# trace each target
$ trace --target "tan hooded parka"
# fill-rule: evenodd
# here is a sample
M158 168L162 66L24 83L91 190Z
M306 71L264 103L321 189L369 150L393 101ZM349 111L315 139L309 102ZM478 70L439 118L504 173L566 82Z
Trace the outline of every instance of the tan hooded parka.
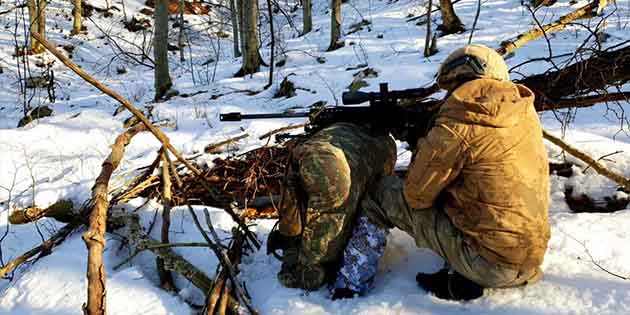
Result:
M420 140L405 182L404 193L408 205L418 211L441 204L454 225L466 235L468 243L487 260L513 269L526 270L537 267L542 263L550 233L548 221L548 200L549 192L547 155L543 145L541 126L533 105L534 95L527 87L510 82L483 78L466 82L453 91L439 112L434 126L426 137Z

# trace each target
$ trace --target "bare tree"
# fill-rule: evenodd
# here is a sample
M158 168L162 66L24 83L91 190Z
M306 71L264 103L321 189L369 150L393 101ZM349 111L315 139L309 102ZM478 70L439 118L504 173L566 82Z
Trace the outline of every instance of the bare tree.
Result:
M157 101L163 99L172 86L172 83L169 72L168 59L168 0L156 0L154 17L155 23L155 32L153 40L154 58L155 59L154 78L155 95L154 99Z
M453 8L452 0L440 0L440 9L442 17L442 23L437 29L441 31L444 35L464 32L465 30L464 25L456 14Z
M303 12L303 27L302 34L300 35L304 35L312 31L312 1L310 0L302 0Z
M46 0L27 0L27 5L29 13L30 23L30 33L38 33L45 37L46 29L46 22L45 11L47 4ZM34 54L44 53L45 49L42 44L37 41L31 36L30 43L30 51Z
M82 29L82 0L73 0L74 7L73 12L74 19L73 24L73 28L71 32L71 35L76 35L80 33Z
M327 51L332 51L338 49L344 45L340 42L341 32L341 6L342 0L332 0L331 21L331 37L330 44Z
M240 29L239 24L239 17L238 8L236 5L235 0L229 0L229 2L231 13L231 18L233 38L233 49L234 57L239 57L241 56L241 52L239 48L239 33Z
M248 74L252 74L258 71L262 63L262 59L259 52L259 45L258 36L259 32L258 28L259 20L259 9L257 0L240 0L242 3L242 24L241 35L243 44L242 47L243 59L242 68L234 76L243 76Z
M273 76L275 57L275 42L274 23L273 18L272 5L271 0L267 0L267 7L268 11L271 37L271 48L269 68L269 78L268 83L265 87L265 89L271 86L273 82Z
M424 57L429 57L435 54L436 53L435 48L436 47L432 47L431 42L431 36L432 32L431 27L431 14L432 10L433 0L429 0L428 4L427 5L427 27L425 41L424 53ZM434 43L435 41L435 35L434 37Z
M184 0L180 0L178 6L178 15L179 13L178 21L179 25L178 42L178 48L180 56L180 62L184 62L185 61L184 54L184 26L185 22L184 18L185 4Z

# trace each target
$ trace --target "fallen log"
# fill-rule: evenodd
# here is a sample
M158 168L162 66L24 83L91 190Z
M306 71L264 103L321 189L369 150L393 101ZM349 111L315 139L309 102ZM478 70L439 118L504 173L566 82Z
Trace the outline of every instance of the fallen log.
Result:
M589 58L562 69L527 77L516 82L524 85L531 89L536 95L536 111L542 111L570 107L576 104L581 107L592 105L602 102L627 100L630 92L606 93L606 89L611 86L620 86L630 81L630 45L616 50L598 52ZM598 95L587 95L591 93L597 93Z

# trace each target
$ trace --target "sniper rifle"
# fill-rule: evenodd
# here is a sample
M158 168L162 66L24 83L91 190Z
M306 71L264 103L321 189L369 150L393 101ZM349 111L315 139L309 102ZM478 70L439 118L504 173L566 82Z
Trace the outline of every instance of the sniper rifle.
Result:
M351 106L317 107L313 108L308 111L298 112L271 113L257 114L243 114L239 112L235 112L220 114L220 121L237 121L253 119L294 118L305 117L309 119L304 128L307 136L337 122L346 122L368 126L373 133L391 133L395 137L408 143L411 148L415 146L418 138L423 137L429 129L432 122L433 112L424 108L415 108L400 105L400 100L422 98L429 94L430 89L420 88L392 91L388 91L388 83L380 83L380 92L344 92L342 96L343 105L354 105L369 102L369 106ZM283 134L281 138L292 137Z

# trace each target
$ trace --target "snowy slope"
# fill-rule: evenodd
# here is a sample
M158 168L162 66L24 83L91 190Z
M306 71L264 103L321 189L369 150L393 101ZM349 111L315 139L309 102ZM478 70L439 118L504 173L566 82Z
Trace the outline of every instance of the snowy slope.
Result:
M153 103L153 70L121 58L108 38L112 37L126 50L138 52L144 36L122 29L121 20L138 14L144 3L140 0L125 1L124 13L120 0L112 3L121 9L108 18L97 12L85 23L90 33L69 38L71 3L55 0L49 4L48 37L58 45L74 44L73 60L94 76L122 94L142 109L152 108L153 119L172 119L177 127L164 129L174 146L186 154L201 152L204 146L248 131L251 136L238 146L239 153L264 144L256 140L259 135L297 120L276 120L221 124L217 113L229 111L276 112L292 107L305 108L319 100L335 105L362 63L379 72L364 91L376 90L379 82L389 82L391 90L429 85L440 62L451 50L466 44L470 32L442 37L438 42L439 53L427 59L422 56L426 26L406 21L407 17L424 13L424 1L410 0L389 1L351 0L343 6L345 47L328 53L329 23L326 0L314 4L314 32L300 37L281 14L274 17L287 65L277 68L273 88L261 91L267 80L267 69L247 78L231 78L240 66L240 59L231 58L232 41L209 39L207 25L212 18L187 15L190 47L183 64L176 54L171 55L171 74L180 93L202 93L189 97L176 97L164 103ZM392 234L375 289L369 297L331 302L325 290L310 293L281 287L275 278L280 263L260 251L244 259L242 277L262 314L443 314L466 313L501 314L630 314L630 284L599 269L592 261L617 274L630 278L630 232L625 226L630 223L630 210L607 214L572 214L564 202L565 184L594 196L611 196L617 185L590 170L576 170L576 175L569 179L553 175L550 208L552 236L544 264L545 280L531 287L506 290L490 290L483 298L469 303L443 302L416 288L415 273L438 270L441 258L415 247L412 240L399 231ZM24 20L21 8L0 16L0 160L0 262L4 263L36 245L62 225L51 220L42 220L36 225L16 226L6 223L10 210L32 204L46 206L61 198L70 198L78 205L85 200L116 135L123 131L122 123L130 114L111 115L119 105L81 80L57 61L54 65L57 101L50 105L56 114L16 129L24 99L18 94L22 73L14 56L14 22ZM87 252L78 233L37 263L18 269L10 281L0 279L0 315L43 314L78 314L86 294L85 268ZM188 303L201 304L203 294L182 279L176 279L181 293L174 296L157 288L153 256L143 253L119 270L111 269L131 254L116 235L110 234L105 255L108 277L108 314L188 314L194 311ZM623 150L602 163L630 177L630 139L625 122L614 115L622 110L600 105L578 110L566 133L566 140L596 157ZM493 47L536 25L529 12L513 0L486 0L472 41ZM160 143L146 132L134 138L116 175L150 163L155 157ZM605 30L610 35L605 47L630 39L630 0L619 0L603 13L610 16ZM185 209L174 209L171 239L175 242L203 241ZM574 51L590 33L576 25L563 32L551 35L554 56ZM549 54L546 41L537 40L518 50L507 62L510 67ZM212 277L217 263L210 251L196 248L176 250ZM561 1L552 7L541 9L535 14L540 23L548 23L586 3ZM469 31L475 18L476 0L463 0L454 7ZM288 76L299 88L294 98L272 98L282 79ZM537 61L515 69L512 79L546 70L552 65ZM227 233L233 224L227 215L213 208L213 220L219 230ZM160 205L150 202L140 210L144 227L148 227ZM561 127L554 115L545 112L540 118L547 129L557 134ZM48 104L46 90L27 91L33 105ZM262 219L254 230L263 241L274 222ZM30 58L30 70L36 74L43 70L34 65L40 60L55 60L51 55ZM365 19L372 24L349 35L351 25ZM558 147L547 145L550 158L560 159ZM400 148L399 164L408 163L409 153ZM17 43L24 45L23 26L17 28ZM141 206L145 200L131 200L129 210ZM301 24L300 11L291 13L298 28ZM1 2L0 12L10 9L15 3ZM105 7L105 0L89 0L94 6ZM266 61L271 53L265 44L261 54ZM160 229L159 219L151 231L155 237ZM176 42L177 30L171 30L171 44ZM199 161L211 161L215 156L203 155ZM585 21L594 27L602 18ZM127 73L118 74L116 69L124 67ZM562 66L566 60L558 57L557 64Z

